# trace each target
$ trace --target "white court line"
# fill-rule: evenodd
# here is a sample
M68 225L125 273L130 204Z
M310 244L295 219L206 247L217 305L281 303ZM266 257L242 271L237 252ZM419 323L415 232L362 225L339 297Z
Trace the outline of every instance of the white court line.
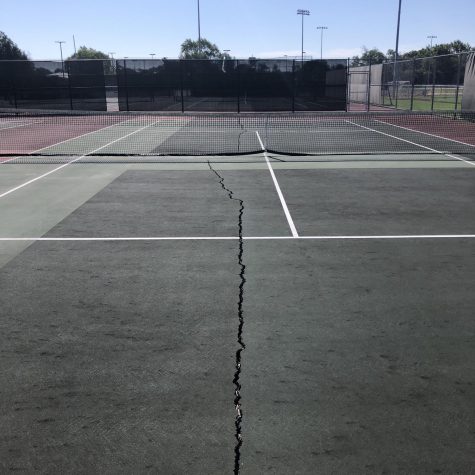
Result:
M278 195L290 228L292 233L292 237L295 238L299 237L299 236L289 211L285 200L271 165L268 156L267 152L257 130L256 134L261 146L267 165L275 186Z
M445 137L430 133L417 130L383 121L376 119L374 119L375 121L384 125L389 125L394 127L403 129L408 131L415 132L433 137L435 138L453 142L464 145L474 148L474 154L475 152L475 145L466 143L455 139L450 139Z
M431 239L471 239L475 238L475 234L438 234L434 235L345 235L299 236L295 237L291 236L252 236L242 237L243 240L293 240L297 239L306 240L408 240ZM9 241L63 241L68 242L72 241L83 242L92 242L125 241L129 242L138 241L214 241L241 240L239 236L201 236L190 237L187 236L183 237L6 237L0 238L0 242Z
M346 122L361 128L378 133L379 134L393 138L398 140L430 151L442 155L464 162L470 165L475 166L475 162L468 161L460 157L450 154L445 153L437 150L417 143L395 136L391 134L385 133L369 127L364 126L350 120L346 120Z
M109 126L73 137L64 140L56 143L52 145L47 146L28 153L28 155L35 154L42 151L65 143L94 133L98 133L110 128L114 127L118 125L124 125L124 123L134 119L131 118L123 122L117 124L113 124ZM22 156L16 156L7 160L1 161L0 165L17 159ZM86 154L94 153L96 151ZM64 153L67 155L67 152Z
M62 169L73 163L74 163L89 155L97 152L100 150L128 137L156 124L158 121L152 123L126 135L121 137L79 157L48 172L24 183L1 194L0 195L0 199L24 187L41 179Z
M0 132L4 130L8 130L10 129L23 127L40 124L41 123L39 120L38 122L34 122L26 123L19 124L5 127L2 127L0 122Z

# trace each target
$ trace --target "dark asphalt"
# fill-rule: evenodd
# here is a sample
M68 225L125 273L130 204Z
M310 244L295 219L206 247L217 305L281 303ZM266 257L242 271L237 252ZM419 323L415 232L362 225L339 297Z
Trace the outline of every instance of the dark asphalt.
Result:
M241 276L239 240L144 241L112 242L37 241L0 269L0 472L35 473L232 473L235 459L235 377ZM241 473L376 473L471 473L475 464L475 322L474 318L475 240L467 238L411 240L243 240L244 283L242 310L243 324L240 382L242 413ZM302 235L369 234L474 233L472 169L322 170L276 170L276 174L298 229ZM239 236L239 203L230 199L215 174L210 171L144 171L125 172L48 232L48 237L175 236ZM243 202L243 236L289 236L290 232L268 171L218 170L227 189Z

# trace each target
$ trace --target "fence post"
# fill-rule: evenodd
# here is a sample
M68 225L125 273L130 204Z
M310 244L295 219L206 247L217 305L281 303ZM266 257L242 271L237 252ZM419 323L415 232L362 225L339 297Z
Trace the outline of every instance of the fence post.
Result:
M180 80L180 84L181 104L181 112L184 113L184 86L183 67L183 61L185 61L186 60L179 59Z
M70 110L73 110L73 102L72 93L71 82L70 65L70 61L66 61L66 66L68 78L68 90L70 106Z
M412 69L412 73L411 84L412 82L411 89L411 95L410 106L410 110L413 111L414 96L415 82L415 65L416 61L417 60L413 59L412 64L413 68Z
M396 111L398 108L398 103L399 83L399 76L398 74L399 70L398 61L396 60L394 64L394 86L395 106Z
M367 97L367 112L371 111L370 110L371 100L371 76L372 62L370 57L369 61L368 70L368 78Z
M432 93L431 108L432 113L434 109L435 90L436 70L437 65L436 64L436 57L434 57L433 60L434 66L433 64L432 81Z
M347 113L350 109L351 92L351 88L350 83L351 83L350 66L350 58L347 59L346 78L346 106L345 110Z
M126 111L129 111L129 97L128 90L127 71L126 61L125 59L123 60L124 66L124 85L126 100Z
M458 103L460 84L461 62L461 57L463 53L459 53L458 58L457 77L456 91L455 102L455 108L454 106L455 113L458 109Z
M11 84L12 96L13 94L14 108L17 109L18 109L17 93L16 88L16 81L12 81Z
M240 103L241 85L241 77L239 64L239 60L236 60L237 78L237 112L240 113Z
M292 63L292 113L295 113L295 86L296 88L295 81L295 58Z

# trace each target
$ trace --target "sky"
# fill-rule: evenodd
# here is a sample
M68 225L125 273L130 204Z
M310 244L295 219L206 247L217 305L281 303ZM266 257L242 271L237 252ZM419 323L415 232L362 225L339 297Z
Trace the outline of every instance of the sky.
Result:
M74 34L77 48L83 45L113 54L115 58L131 57L145 58L154 53L156 58L175 58L179 56L181 43L187 38L198 39L197 5L199 1L201 36L218 45L221 50L230 50L231 57L244 58L251 56L265 58L301 55L301 16L297 16L297 9L309 9L310 15L304 17L304 49L306 57L320 58L321 32L316 26L327 26L323 38L323 58L346 58L361 54L362 47L377 48L385 53L389 49L395 49L398 5L398 0L149 0L20 0L4 1L1 9L0 29L33 59L59 59L60 53L56 40L66 41L63 48L65 58L74 52L73 39ZM427 35L437 35L436 43L446 43L458 39L475 46L475 0L402 0L399 52L422 48L430 43Z

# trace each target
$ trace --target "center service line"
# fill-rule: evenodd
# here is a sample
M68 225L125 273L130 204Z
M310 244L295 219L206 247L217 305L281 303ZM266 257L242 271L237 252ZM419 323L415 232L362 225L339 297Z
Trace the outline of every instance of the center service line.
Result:
M270 163L267 152L264 146L258 131L256 129L256 134L261 146L267 165L275 186L278 195L290 228L292 233L292 238L298 238L299 236L289 211L282 192Z

